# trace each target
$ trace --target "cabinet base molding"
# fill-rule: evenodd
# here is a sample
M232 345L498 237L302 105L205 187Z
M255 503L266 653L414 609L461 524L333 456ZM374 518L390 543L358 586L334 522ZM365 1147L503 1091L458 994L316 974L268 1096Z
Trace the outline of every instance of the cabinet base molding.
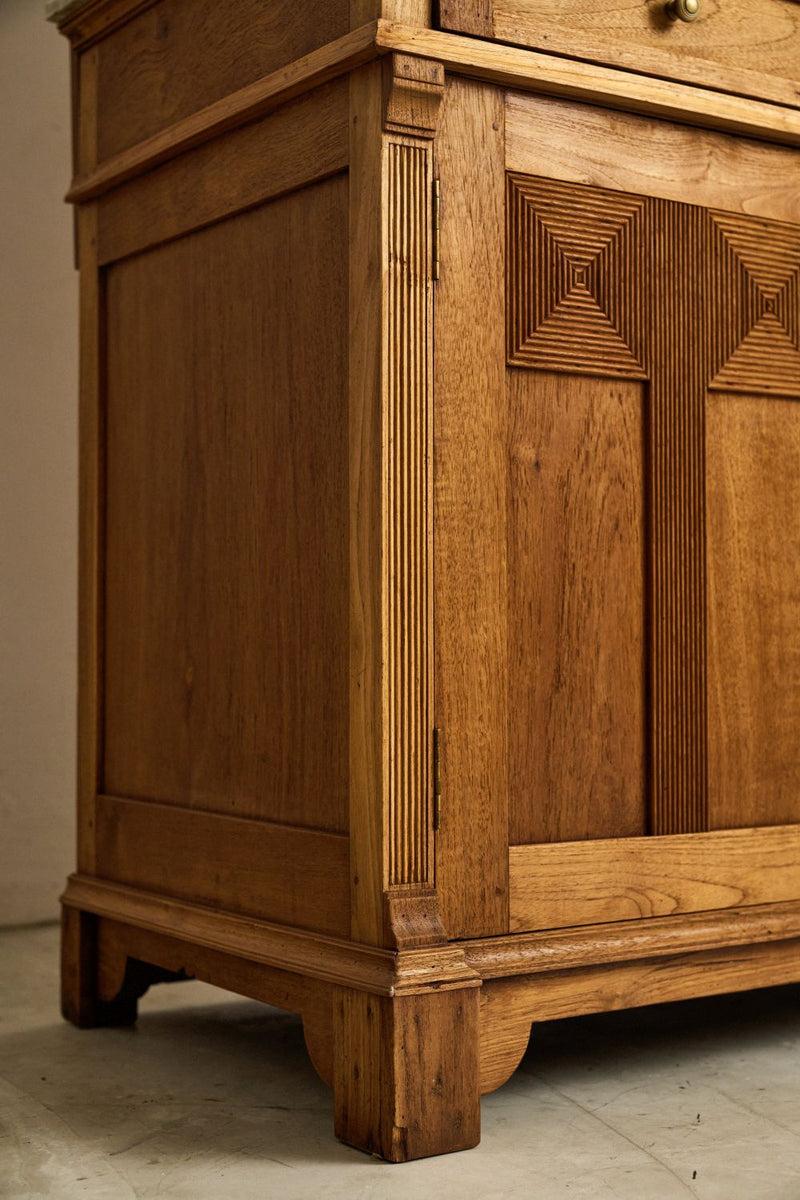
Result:
M320 1077L335 1089L337 1134L346 1142L395 1161L468 1148L478 1141L477 1097L503 1086L526 1053L532 1024L541 1021L800 981L800 901L741 908L392 950L319 935L160 896L88 876L71 876L63 900L63 1011L68 1020L81 1027L134 1023L137 1001L152 983L197 978L301 1015L309 1056ZM412 1066L413 1055L424 1057L424 1071Z

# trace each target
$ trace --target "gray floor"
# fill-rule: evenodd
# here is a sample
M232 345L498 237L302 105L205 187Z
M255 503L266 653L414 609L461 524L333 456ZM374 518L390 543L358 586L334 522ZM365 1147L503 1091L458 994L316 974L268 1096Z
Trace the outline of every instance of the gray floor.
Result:
M48 928L0 933L0 1196L11 1198L96 1198L163 1197L298 1200L335 1197L411 1200L418 1198L569 1200L800 1200L800 988L794 987L537 1026L527 1056L510 1083L483 1101L483 1144L471 1152L399 1166L384 1165L337 1143L332 1136L331 1095L308 1064L297 1019L201 984L161 985L143 999L138 1029L79 1032L60 1021L57 1012L57 929Z

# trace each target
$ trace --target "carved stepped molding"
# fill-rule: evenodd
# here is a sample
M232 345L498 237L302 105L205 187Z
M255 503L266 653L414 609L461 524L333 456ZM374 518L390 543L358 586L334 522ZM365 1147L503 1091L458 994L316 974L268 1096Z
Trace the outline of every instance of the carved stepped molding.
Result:
M509 358L510 364L642 378L647 374L641 360L643 313L634 295L640 280L641 239L637 228L644 202L638 198L592 189L589 197L572 185L509 175L508 186L510 291L508 308Z
M508 174L507 357L512 366L649 380L648 450L649 522L647 542L650 603L650 827L653 834L694 832L708 828L707 613L705 478L706 399L709 388L800 397L800 235L794 227L758 218L704 210L699 207L512 173Z
M795 227L763 222L726 213L712 212L710 216L715 249L711 262L724 272L724 278L716 278L713 293L735 316L737 338L721 339L731 330L732 320L715 322L713 327L719 334L719 343L713 347L714 373L710 387L718 390L796 396L800 393L800 233Z

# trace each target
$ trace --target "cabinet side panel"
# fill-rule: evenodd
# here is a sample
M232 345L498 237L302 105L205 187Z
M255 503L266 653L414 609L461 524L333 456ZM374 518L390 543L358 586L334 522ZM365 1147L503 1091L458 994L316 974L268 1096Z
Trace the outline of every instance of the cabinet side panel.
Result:
M646 833L644 574L644 399L642 383L514 370L509 373L510 456L508 599L509 613L509 829L511 844L632 836Z
M342 175L110 267L107 273L107 441L104 788L107 793L340 832L347 831L348 637L347 544L347 179Z
M167 126L346 33L349 25L349 0L327 0L299 5L287 0L238 0L233 4L209 0L160 0L108 36L99 46L98 101L98 148L100 161L131 146Z
M800 821L800 548L800 404L793 399L716 393L709 395L707 423L708 437L709 682L709 778L711 822L715 828L781 824Z

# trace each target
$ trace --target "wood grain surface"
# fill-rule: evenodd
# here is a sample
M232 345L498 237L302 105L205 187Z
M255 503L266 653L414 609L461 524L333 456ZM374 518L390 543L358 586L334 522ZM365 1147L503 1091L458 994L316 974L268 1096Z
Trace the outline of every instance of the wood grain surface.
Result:
M494 0L442 0L441 17L442 27L598 63L607 63L645 74L689 81L726 91L798 106L800 99L796 65L800 58L800 15L794 5L783 0L728 0L723 4L701 0L699 20L690 24L669 19L665 4L642 4L635 0Z
M348 166L348 120L347 81L334 81L255 123L233 131L224 141L208 143L101 197L98 203L99 261L106 264L186 234L231 215L342 171Z
M342 176L115 266L107 275L107 465L105 612L105 787L108 792L342 832L348 829L346 294L347 183Z
M800 819L800 754L797 747L800 724L800 406L796 400L752 395L714 393L709 398L708 417L709 705L709 808L714 828L782 824ZM800 396L800 370L796 386Z
M509 1026L515 1014L519 1021L548 1021L584 1014L609 1011L798 982L800 978L800 940L772 944L743 946L733 950L721 948L701 954L644 962L602 965L579 972L557 972L544 978L535 977L484 983L489 1005L496 989L502 998L503 1019ZM500 1047L487 1037L487 1070L499 1071ZM506 1054L516 1052L510 1046Z
M508 88L567 98L620 111L638 112L674 122L796 145L800 142L800 112L794 104L775 103L690 84L523 48L382 20L378 25L375 42L381 50L431 57L442 63L448 73L473 77Z
M177 0L161 0L105 38L100 45L98 85L99 156L102 160L130 147L176 121L295 60L346 33L349 25L348 0L328 0L299 8L289 0L239 0L233 5L201 0L188 5Z
M103 877L151 892L217 907L228 911L344 937L349 930L348 839L340 835L169 805L102 795L97 799L97 846Z
M639 114L609 111L556 98L509 91L506 101L506 165L509 170L681 202L784 221L800 221L800 199L796 185L797 155L793 150L743 138L734 138L710 129L697 129Z
M452 79L448 86L436 156L443 195L441 255L444 266L436 293L435 424L435 601L436 723L441 729L442 815L437 844L437 886L441 893L445 925L451 937L504 932L507 928L508 771L505 610L507 601L506 523L507 519L506 441L508 416L505 397L504 336L504 200L502 95L470 82Z
M508 684L509 690L509 838L512 844L645 834L647 826L646 786L644 536L644 399L640 384L516 370L509 372Z
M337 989L334 998L334 1075L335 1127L338 1138L395 1163L474 1147L480 1139L480 1114L478 1076L478 989L472 988L419 997L381 998L348 989Z
M800 899L800 825L761 828L541 845L510 847L510 930L561 928L596 923L795 900Z

